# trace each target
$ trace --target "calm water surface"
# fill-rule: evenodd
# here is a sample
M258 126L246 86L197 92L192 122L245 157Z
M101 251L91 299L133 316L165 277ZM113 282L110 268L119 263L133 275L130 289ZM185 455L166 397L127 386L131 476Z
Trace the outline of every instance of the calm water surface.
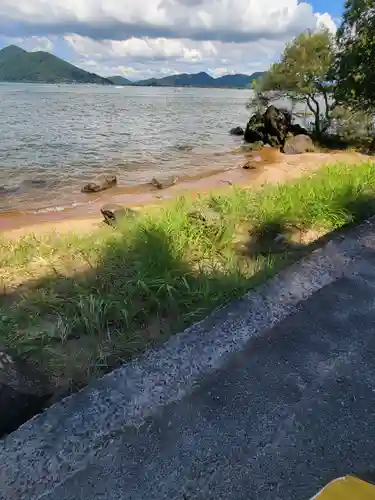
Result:
M250 112L245 107L251 91L241 90L209 89L138 88L134 87L114 88L91 86L0 84L0 212L17 211L30 212L60 209L87 203L89 197L79 192L83 184L102 174L117 174L120 186L134 187L150 181L153 176L181 175L193 175L226 166L229 152L241 144L241 139L229 136L228 131L233 126L246 124Z

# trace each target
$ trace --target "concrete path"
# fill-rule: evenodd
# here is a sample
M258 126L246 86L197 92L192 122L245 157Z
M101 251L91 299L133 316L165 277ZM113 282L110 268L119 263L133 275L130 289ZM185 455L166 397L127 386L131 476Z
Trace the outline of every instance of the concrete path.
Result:
M308 499L330 480L340 475L373 472L375 467L375 225L372 221L330 243L261 288L172 340L166 347L105 377L94 386L56 406L24 426L0 444L0 499L89 500L97 499L136 500L191 500Z

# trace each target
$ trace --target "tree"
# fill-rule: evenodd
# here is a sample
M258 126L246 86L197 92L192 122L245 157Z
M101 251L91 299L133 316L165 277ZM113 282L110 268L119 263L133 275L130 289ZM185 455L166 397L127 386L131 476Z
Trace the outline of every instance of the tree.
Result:
M337 87L335 93L336 100L353 108L374 112L375 108L375 9L374 0L346 0L342 24L337 34L338 54L336 64Z
M268 100L280 99L280 97L286 97L295 102L305 102L314 117L314 128L317 135L324 133L329 127L331 123L331 113L333 106L331 102L331 97L333 90L331 72L334 59L334 39L327 29L318 31L303 33L286 46L280 62L274 63L264 77L259 80L255 86L256 100L263 100L264 104Z

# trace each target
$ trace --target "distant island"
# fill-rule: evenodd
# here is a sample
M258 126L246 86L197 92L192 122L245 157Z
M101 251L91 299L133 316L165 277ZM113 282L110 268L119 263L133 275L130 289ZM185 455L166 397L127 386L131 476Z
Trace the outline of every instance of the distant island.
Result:
M161 78L154 78L133 82L121 76L117 75L106 78L79 68L48 52L40 51L30 53L15 45L11 45L0 50L0 81L9 82L42 83L93 84L125 86L182 87L248 88L254 80L262 76L265 72L256 72L251 75L239 74L227 75L215 78L204 72L193 74L182 74L172 75Z

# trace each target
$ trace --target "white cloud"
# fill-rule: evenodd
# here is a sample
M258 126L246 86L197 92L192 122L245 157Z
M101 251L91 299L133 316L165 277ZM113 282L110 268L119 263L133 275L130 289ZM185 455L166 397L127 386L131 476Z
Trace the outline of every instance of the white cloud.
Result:
M18 45L22 47L26 50L34 52L39 51L43 51L52 52L54 49L54 44L52 39L45 37L33 36L24 38L20 37L16 38L9 38L8 41L9 44L14 44Z
M0 0L0 32L6 35L21 29L37 35L75 33L93 38L121 39L146 36L150 37L187 38L202 40L250 41L262 38L276 39L285 36L293 36L303 29L312 28L317 24L312 6L308 3L295 0L144 0L17 0Z
M187 40L160 38L137 38L133 37L124 41L110 40L98 41L78 35L69 35L64 38L72 47L77 54L105 59L114 58L158 59L165 59L174 58L187 61L196 61L209 56L216 55L216 49L213 43L208 41L204 42L196 42Z
M279 54L284 42L267 41L242 43L226 43L215 41L195 41L187 39L164 39L134 38L122 41L96 41L89 38L76 35L71 35L64 38L73 51L79 65L93 71L97 71L104 75L111 75L118 72L129 78L147 78L151 76L160 76L173 73L207 71L214 75L241 72L251 72L266 68ZM95 62L96 70L92 69Z
M57 54L86 69L104 75L121 74L134 80L173 73L207 71L216 76L238 72L249 73L265 69L278 58L286 42L303 30L327 27L334 33L337 27L328 13L315 13L309 3L296 0L17 0L0 0L0 36L23 37L21 45L28 50L39 49L50 51L55 48Z
M337 26L335 22L332 18L328 13L324 13L324 14L317 13L316 15L317 21L317 27L320 28L327 28L331 33L335 34L337 30Z
M35 52L36 51L43 51L52 52L53 50L53 43L49 38L45 37L38 37L34 36L36 37L32 37L32 41L36 44L35 45L32 50Z

